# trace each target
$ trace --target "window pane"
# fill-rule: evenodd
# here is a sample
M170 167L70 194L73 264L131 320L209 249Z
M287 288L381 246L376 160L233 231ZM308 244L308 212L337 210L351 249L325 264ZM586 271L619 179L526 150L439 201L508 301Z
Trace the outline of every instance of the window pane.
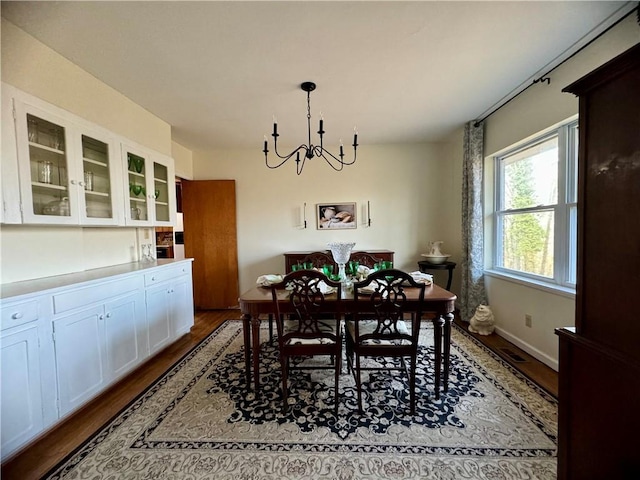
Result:
M569 209L569 254L568 265L567 282L571 284L576 284L577 278L576 268L577 270L577 206L571 206Z
M511 214L504 215L502 229L502 267L546 277L553 278L554 270L554 211L541 211L539 212Z
M554 137L502 158L504 185L503 210L527 208L543 205L553 205L557 203L558 191L557 185L558 181L558 137Z

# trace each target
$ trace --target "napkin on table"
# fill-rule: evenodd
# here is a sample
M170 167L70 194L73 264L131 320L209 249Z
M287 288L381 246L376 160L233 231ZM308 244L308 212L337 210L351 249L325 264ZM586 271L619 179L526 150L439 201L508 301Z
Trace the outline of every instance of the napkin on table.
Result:
M262 275L258 277L256 281L257 285L264 287L270 286L270 285L281 282L284 278L283 275L273 274L269 274L265 275Z

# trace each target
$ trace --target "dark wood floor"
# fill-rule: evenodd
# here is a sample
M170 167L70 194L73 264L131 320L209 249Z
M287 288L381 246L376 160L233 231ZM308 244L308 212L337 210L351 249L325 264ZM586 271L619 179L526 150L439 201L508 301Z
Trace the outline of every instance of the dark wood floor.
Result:
M124 408L176 362L227 319L240 319L239 310L222 310L197 312L194 326L189 334L183 337L140 367L59 425L36 440L2 465L1 476L3 480L22 480L39 479L58 463L68 454L81 445L113 417ZM481 341L530 378L557 398L557 373L500 337L494 334L486 337L474 335ZM511 353L523 359L515 361Z

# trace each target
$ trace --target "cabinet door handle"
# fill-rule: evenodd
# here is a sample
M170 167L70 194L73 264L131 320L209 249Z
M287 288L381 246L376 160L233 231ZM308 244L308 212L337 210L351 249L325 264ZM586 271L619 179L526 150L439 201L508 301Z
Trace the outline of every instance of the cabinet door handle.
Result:
M156 277L154 275L152 278L151 276L151 281L156 281Z
M101 313L98 317L99 320L103 320L104 319L104 315L102 314Z
M82 181L79 181L78 184L79 186L83 186L86 184Z
M21 319L23 317L23 313L21 312L17 312L13 314L12 315L12 319Z
M76 180L72 180L74 179L70 180L70 182L72 185L76 185L77 184Z
M110 311L109 313L106 314L106 318L111 318L112 315Z

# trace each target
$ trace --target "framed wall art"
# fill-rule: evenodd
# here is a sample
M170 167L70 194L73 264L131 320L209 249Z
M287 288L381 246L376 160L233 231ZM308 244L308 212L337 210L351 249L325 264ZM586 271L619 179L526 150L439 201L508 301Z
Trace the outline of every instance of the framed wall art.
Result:
M336 229L353 229L357 228L357 224L356 213L357 211L355 202L347 203L324 203L316 205L317 229L323 230Z

